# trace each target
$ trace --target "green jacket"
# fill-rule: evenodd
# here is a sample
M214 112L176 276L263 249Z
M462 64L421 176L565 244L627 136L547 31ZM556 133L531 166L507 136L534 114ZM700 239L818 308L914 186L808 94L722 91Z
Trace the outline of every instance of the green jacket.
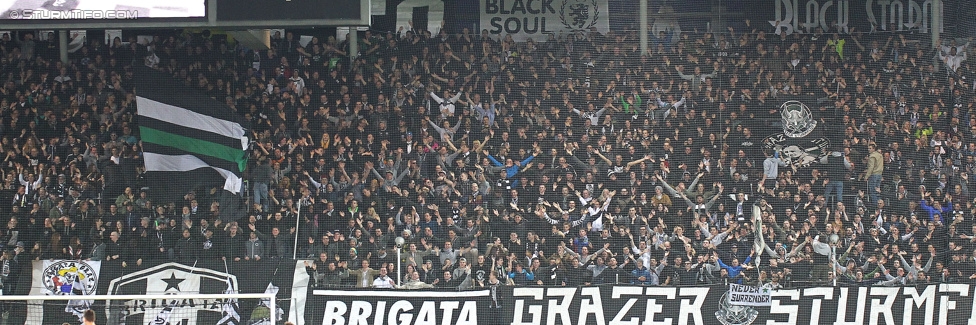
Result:
M634 114L638 113L638 109L641 107L642 101L641 97L635 93L635 99L633 105L632 105L626 101L626 96L620 96L620 100L622 104L624 112L630 114Z

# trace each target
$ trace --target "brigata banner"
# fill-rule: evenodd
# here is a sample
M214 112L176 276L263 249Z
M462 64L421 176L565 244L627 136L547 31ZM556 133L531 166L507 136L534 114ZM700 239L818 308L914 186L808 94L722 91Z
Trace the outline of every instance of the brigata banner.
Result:
M474 291L355 290L315 290L309 294L304 311L304 324L341 325L371 324L392 325L456 324L565 325L713 324L736 325L763 324L787 325L792 324L859 324L976 324L973 306L976 286L964 284L934 284L914 287L822 287L769 291L769 306L743 306L730 304L728 287L649 287L627 286L553 287L500 287Z
M604 34L609 31L608 0L480 0L480 28L494 35L502 36L510 34L517 41L524 41L528 39L543 41L551 34L558 36L595 29Z
M492 290L464 291L418 291L368 290L314 290L306 303L304 324L352 325L363 324L428 324L435 325L442 324L467 325L488 324L490 319L504 319L501 313L491 313L488 309L491 299Z
M741 285L732 283L730 285L728 293L728 301L731 305L744 306L769 306L771 303L771 290L766 287Z

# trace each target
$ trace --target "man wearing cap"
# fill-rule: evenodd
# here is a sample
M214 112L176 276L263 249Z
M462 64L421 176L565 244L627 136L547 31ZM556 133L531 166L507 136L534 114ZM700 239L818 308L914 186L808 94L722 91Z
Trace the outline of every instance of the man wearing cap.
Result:
M381 187L388 193L392 192L393 187L398 185L408 173L399 171L397 167L386 168L383 175L382 175L373 167L371 162L367 162L364 172L370 172L378 179L382 181ZM391 164L391 159L387 159L386 165Z
M383 265L389 263L395 263L395 258L390 253L392 252L387 250L389 249L383 244L380 244L378 248L376 253L370 254L369 255L370 260L372 265ZM374 236L370 238L375 238Z

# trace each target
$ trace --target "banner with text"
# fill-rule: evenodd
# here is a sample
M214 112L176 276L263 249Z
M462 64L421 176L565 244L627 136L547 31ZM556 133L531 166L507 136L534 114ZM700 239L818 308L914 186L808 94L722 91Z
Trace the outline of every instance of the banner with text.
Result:
M63 295L76 296L95 295L99 287L99 277L101 269L101 262L91 261L63 260L36 260L31 263L32 284L29 295ZM60 320L80 321L82 315L85 310L89 309L93 301L82 299L61 301L55 304L43 304L39 301L29 302L27 311L30 319L53 323ZM50 316L46 320L44 316Z
M487 30L491 35L502 36L509 34L517 41L524 41L528 39L543 41L551 34L558 36L574 33L588 31L592 29L604 33L609 32L609 16L607 0L480 0L480 30Z
M769 306L771 303L771 290L766 287L762 287L734 284L730 284L728 295L728 300L731 305L744 306Z
M860 32L899 31L909 31L928 33L933 28L936 21L932 16L944 17L944 9L936 11L932 0L868 0L862 1L840 0L750 0L751 7L760 9L744 13L748 16L757 18L759 25L765 25L767 29L778 33L813 33L820 29L829 32L839 30L843 33L850 33L853 27Z
M744 306L731 304L726 287L657 287L613 286L569 288L565 287L498 287L474 291L316 290L309 294L305 311L305 324L341 325L364 324L396 324L401 325L434 324L578 325L705 324L837 324L963 324L974 322L973 298L975 286L964 284L939 284L913 287L822 287L786 290L770 290L768 306Z

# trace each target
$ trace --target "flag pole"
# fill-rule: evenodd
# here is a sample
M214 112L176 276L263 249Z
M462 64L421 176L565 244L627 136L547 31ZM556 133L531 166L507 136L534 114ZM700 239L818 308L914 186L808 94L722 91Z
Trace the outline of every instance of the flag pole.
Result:
M299 228L301 219L301 215L303 203L307 198L303 197L298 200L298 205L296 218L294 238L293 253L293 259L297 259L297 249L299 233Z

